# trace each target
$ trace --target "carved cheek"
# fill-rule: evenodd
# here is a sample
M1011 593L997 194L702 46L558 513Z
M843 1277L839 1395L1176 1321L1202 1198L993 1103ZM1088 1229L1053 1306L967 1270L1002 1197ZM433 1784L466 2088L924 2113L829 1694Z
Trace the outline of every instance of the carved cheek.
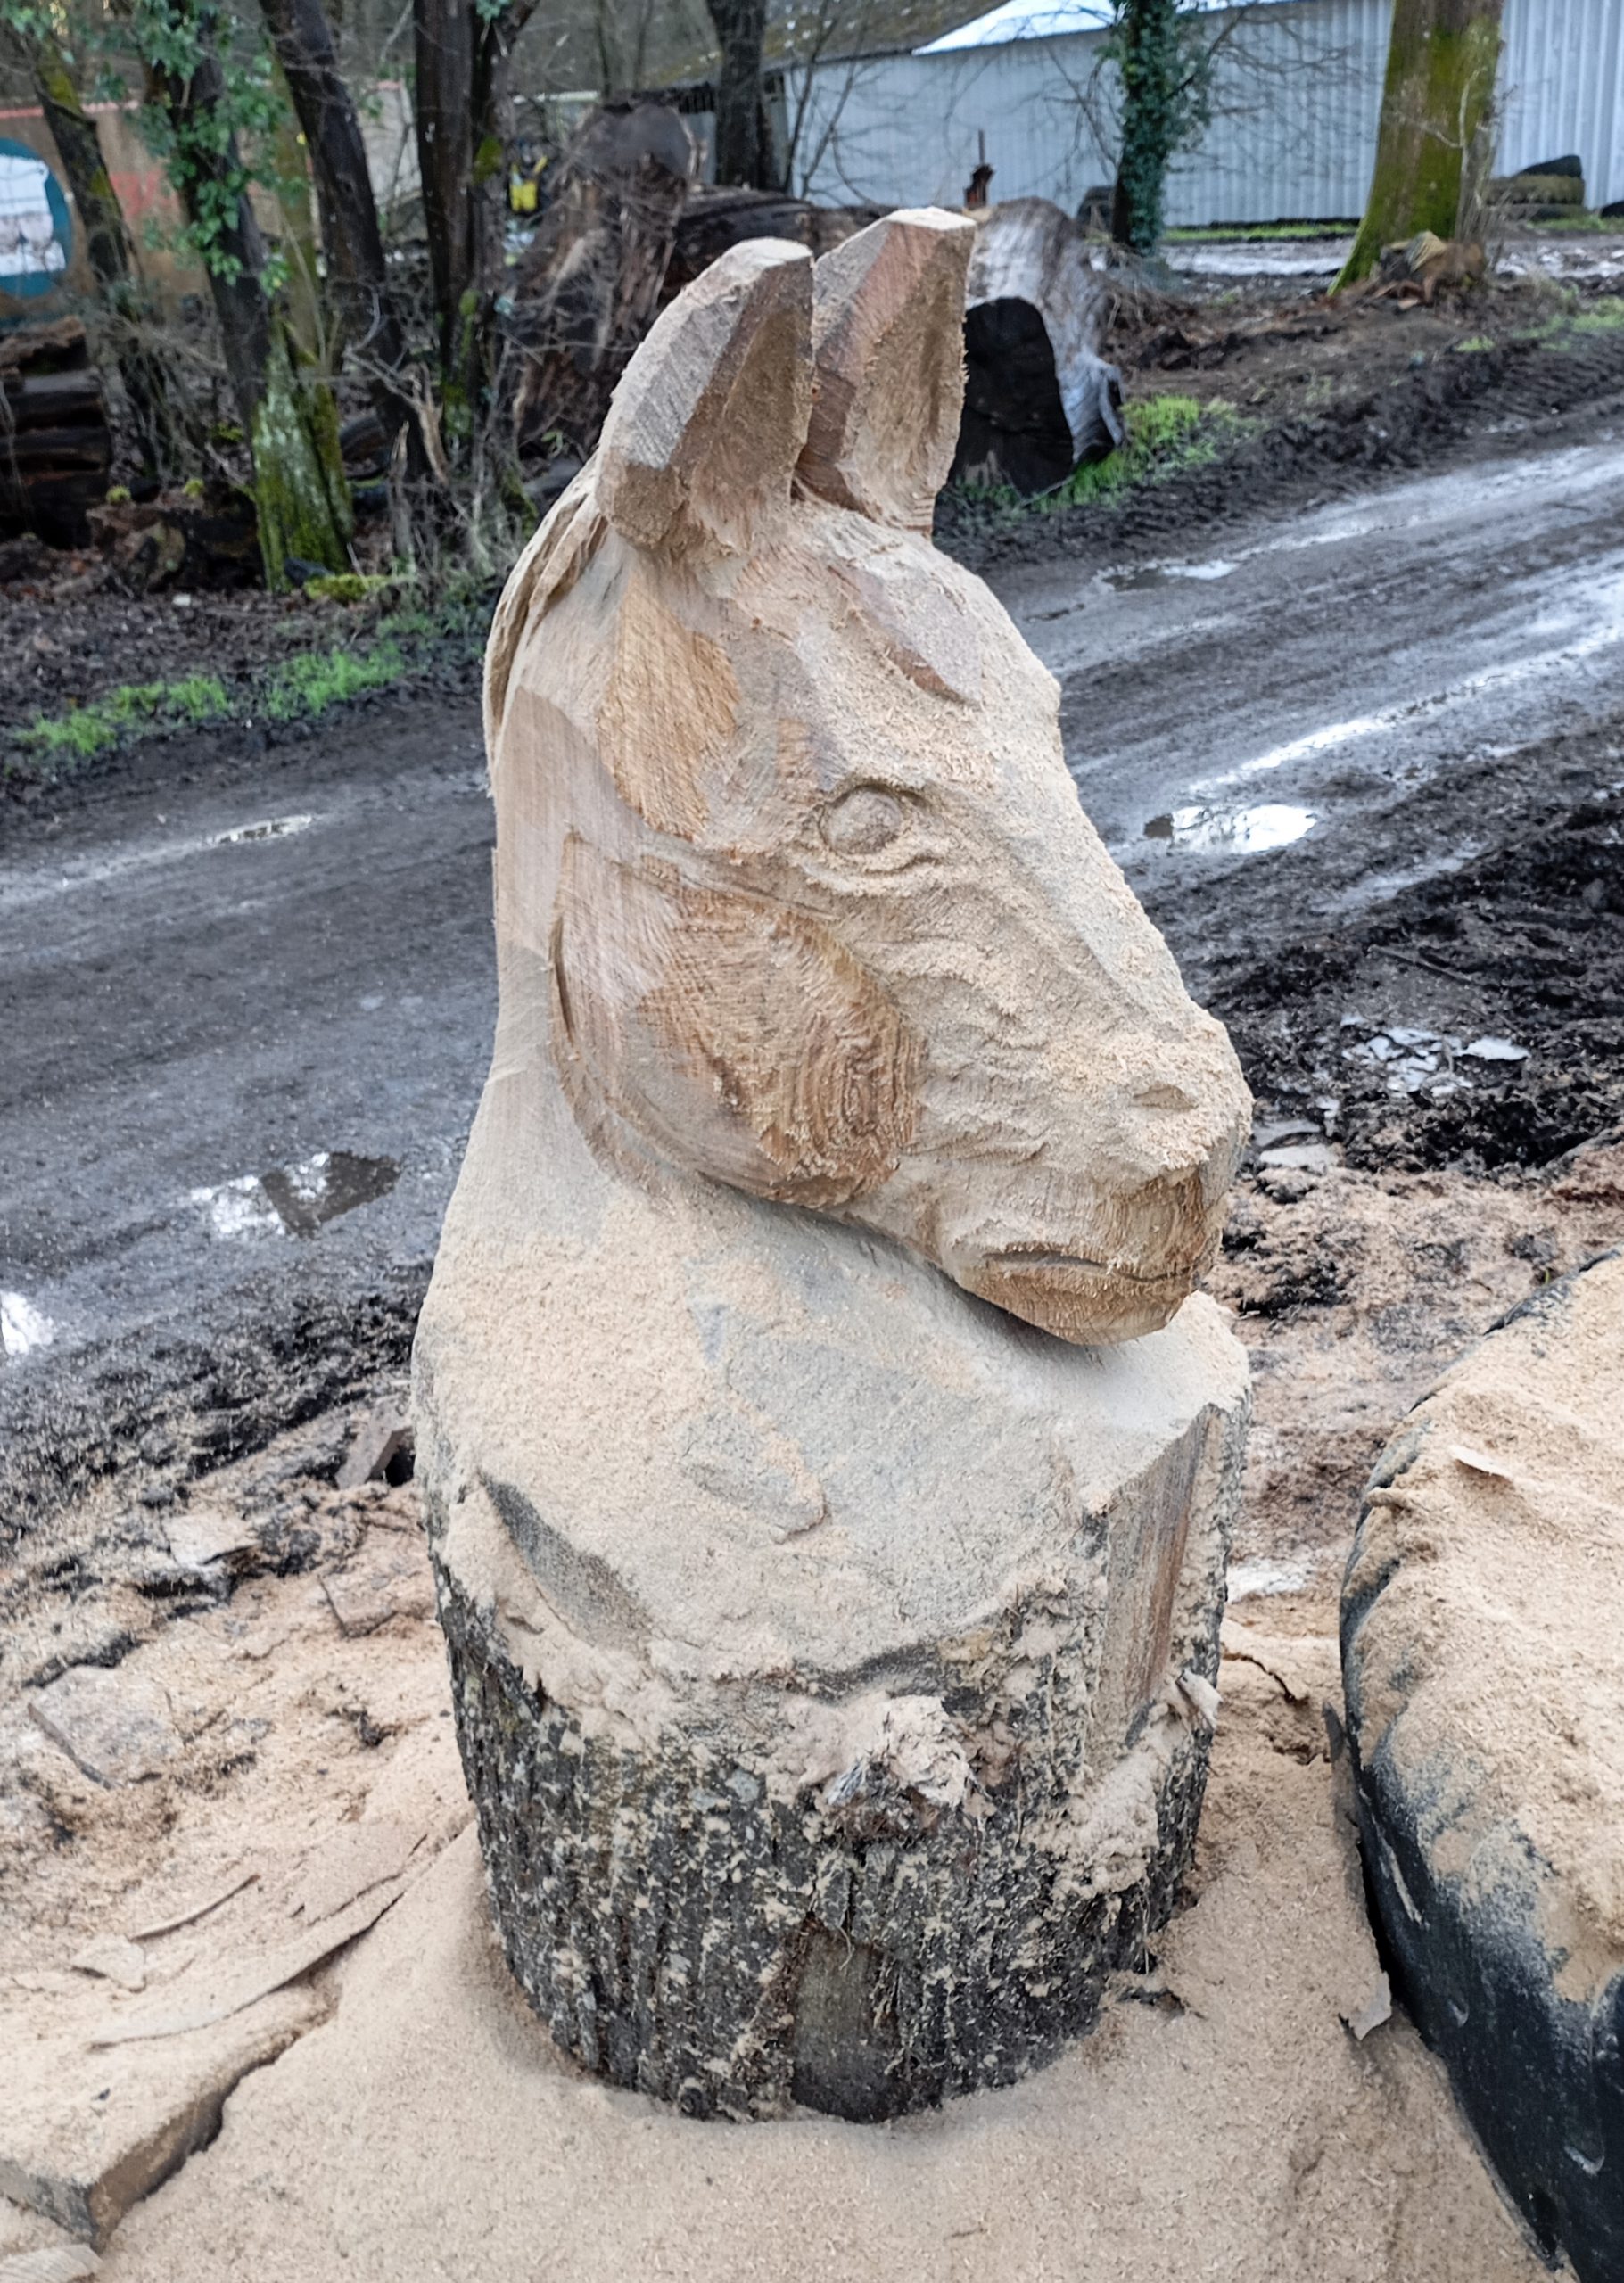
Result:
M579 1116L602 1139L628 1125L667 1158L760 1196L814 1207L841 1207L876 1189L894 1169L918 1123L919 1044L878 980L816 919L737 892L691 886L664 866L618 864L572 837L567 852L553 938L559 1059Z

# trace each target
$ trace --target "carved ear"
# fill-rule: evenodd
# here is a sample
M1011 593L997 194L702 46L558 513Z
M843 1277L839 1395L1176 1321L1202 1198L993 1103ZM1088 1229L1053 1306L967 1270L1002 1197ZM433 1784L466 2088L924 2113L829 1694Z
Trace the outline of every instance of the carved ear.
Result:
M617 1123L672 1162L763 1198L822 1209L843 1205L877 1188L893 1171L911 1138L918 1114L919 1048L879 983L813 918L741 893L689 886L666 865L621 865L573 835L567 844L553 935L555 1052L576 1114L594 1139L612 1145Z
M598 457L596 497L614 528L639 547L668 556L713 543L729 551L748 551L758 526L787 504L790 476L806 434L811 393L812 260L804 249L780 240L754 240L737 245L721 257L662 314L628 366L606 420Z
M963 323L966 274L977 226L964 217L929 209L899 211L870 226L819 260L815 272L813 328L816 391L809 433L797 474L808 490L884 523L928 532L936 497L952 465L959 431L964 384Z

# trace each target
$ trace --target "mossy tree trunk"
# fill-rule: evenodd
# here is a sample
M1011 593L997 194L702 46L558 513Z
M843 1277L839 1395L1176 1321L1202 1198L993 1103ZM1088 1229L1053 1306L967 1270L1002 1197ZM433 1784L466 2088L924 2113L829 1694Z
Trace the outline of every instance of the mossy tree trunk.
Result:
M1480 176L1486 173L1499 54L1502 0L1396 0L1375 160L1367 205L1354 247L1334 291L1361 279L1377 267L1383 247L1430 230L1445 241L1458 236Z
M112 322L112 347L143 464L161 483L179 477L189 457L185 422L167 384L162 364L151 347L136 252L106 164L95 120L86 111L70 58L41 17L26 42L30 75L74 200L85 236L87 257Z
M248 179L229 121L225 80L207 9L193 11L176 37L176 12L169 9L161 53L147 59L148 91L168 122L169 172L207 270L232 391L252 457L256 512L267 584L274 589L286 586L292 559L338 573L348 569L352 514L338 441L336 414L330 389L307 382L265 284L266 249L248 194Z

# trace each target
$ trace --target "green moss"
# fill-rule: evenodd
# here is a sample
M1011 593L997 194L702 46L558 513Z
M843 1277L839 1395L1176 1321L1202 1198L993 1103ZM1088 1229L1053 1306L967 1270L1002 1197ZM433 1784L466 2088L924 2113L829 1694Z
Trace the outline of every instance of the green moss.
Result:
M255 505L267 584L274 592L286 586L286 562L293 556L340 574L349 569L348 543L353 531L353 515L339 445L335 403L330 388L301 385L286 340L279 335L267 361L265 391L255 411L252 446Z
M1464 355L1491 353L1496 346L1496 342L1488 334L1478 334L1464 339L1453 344L1454 353Z

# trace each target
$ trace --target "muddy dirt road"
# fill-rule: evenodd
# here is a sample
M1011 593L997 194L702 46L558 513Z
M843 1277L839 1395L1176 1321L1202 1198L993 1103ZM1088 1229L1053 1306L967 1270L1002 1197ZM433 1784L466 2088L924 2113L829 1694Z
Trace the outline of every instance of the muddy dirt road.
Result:
M1068 752L1086 807L1167 933L1195 987L1232 1021L1259 1094L1357 1150L1415 1161L1540 1162L1607 1123L1615 1020L1624 1010L1617 808L1624 754L1624 423L1574 446L1413 480L1354 501L1240 527L1181 557L1008 567L993 583L1062 683ZM4 1512L11 1523L136 1453L154 1490L351 1391L403 1355L485 1063L495 995L487 919L490 826L474 705L428 701L361 710L319 739L262 754L227 738L184 755L184 774L109 781L86 804L21 819L0 859L0 944L12 1009L0 1126L0 1266L9 1356L0 1379ZM1578 1009L1565 985L1525 1004L1546 936L1587 927L1612 985ZM1530 1109L1537 1019L1559 1027L1582 1076L1556 1114ZM1457 911L1492 874L1515 938L1462 945ZM1543 871L1537 853L1558 828L1570 836ZM1427 1063L1414 1087L1384 1063Z

